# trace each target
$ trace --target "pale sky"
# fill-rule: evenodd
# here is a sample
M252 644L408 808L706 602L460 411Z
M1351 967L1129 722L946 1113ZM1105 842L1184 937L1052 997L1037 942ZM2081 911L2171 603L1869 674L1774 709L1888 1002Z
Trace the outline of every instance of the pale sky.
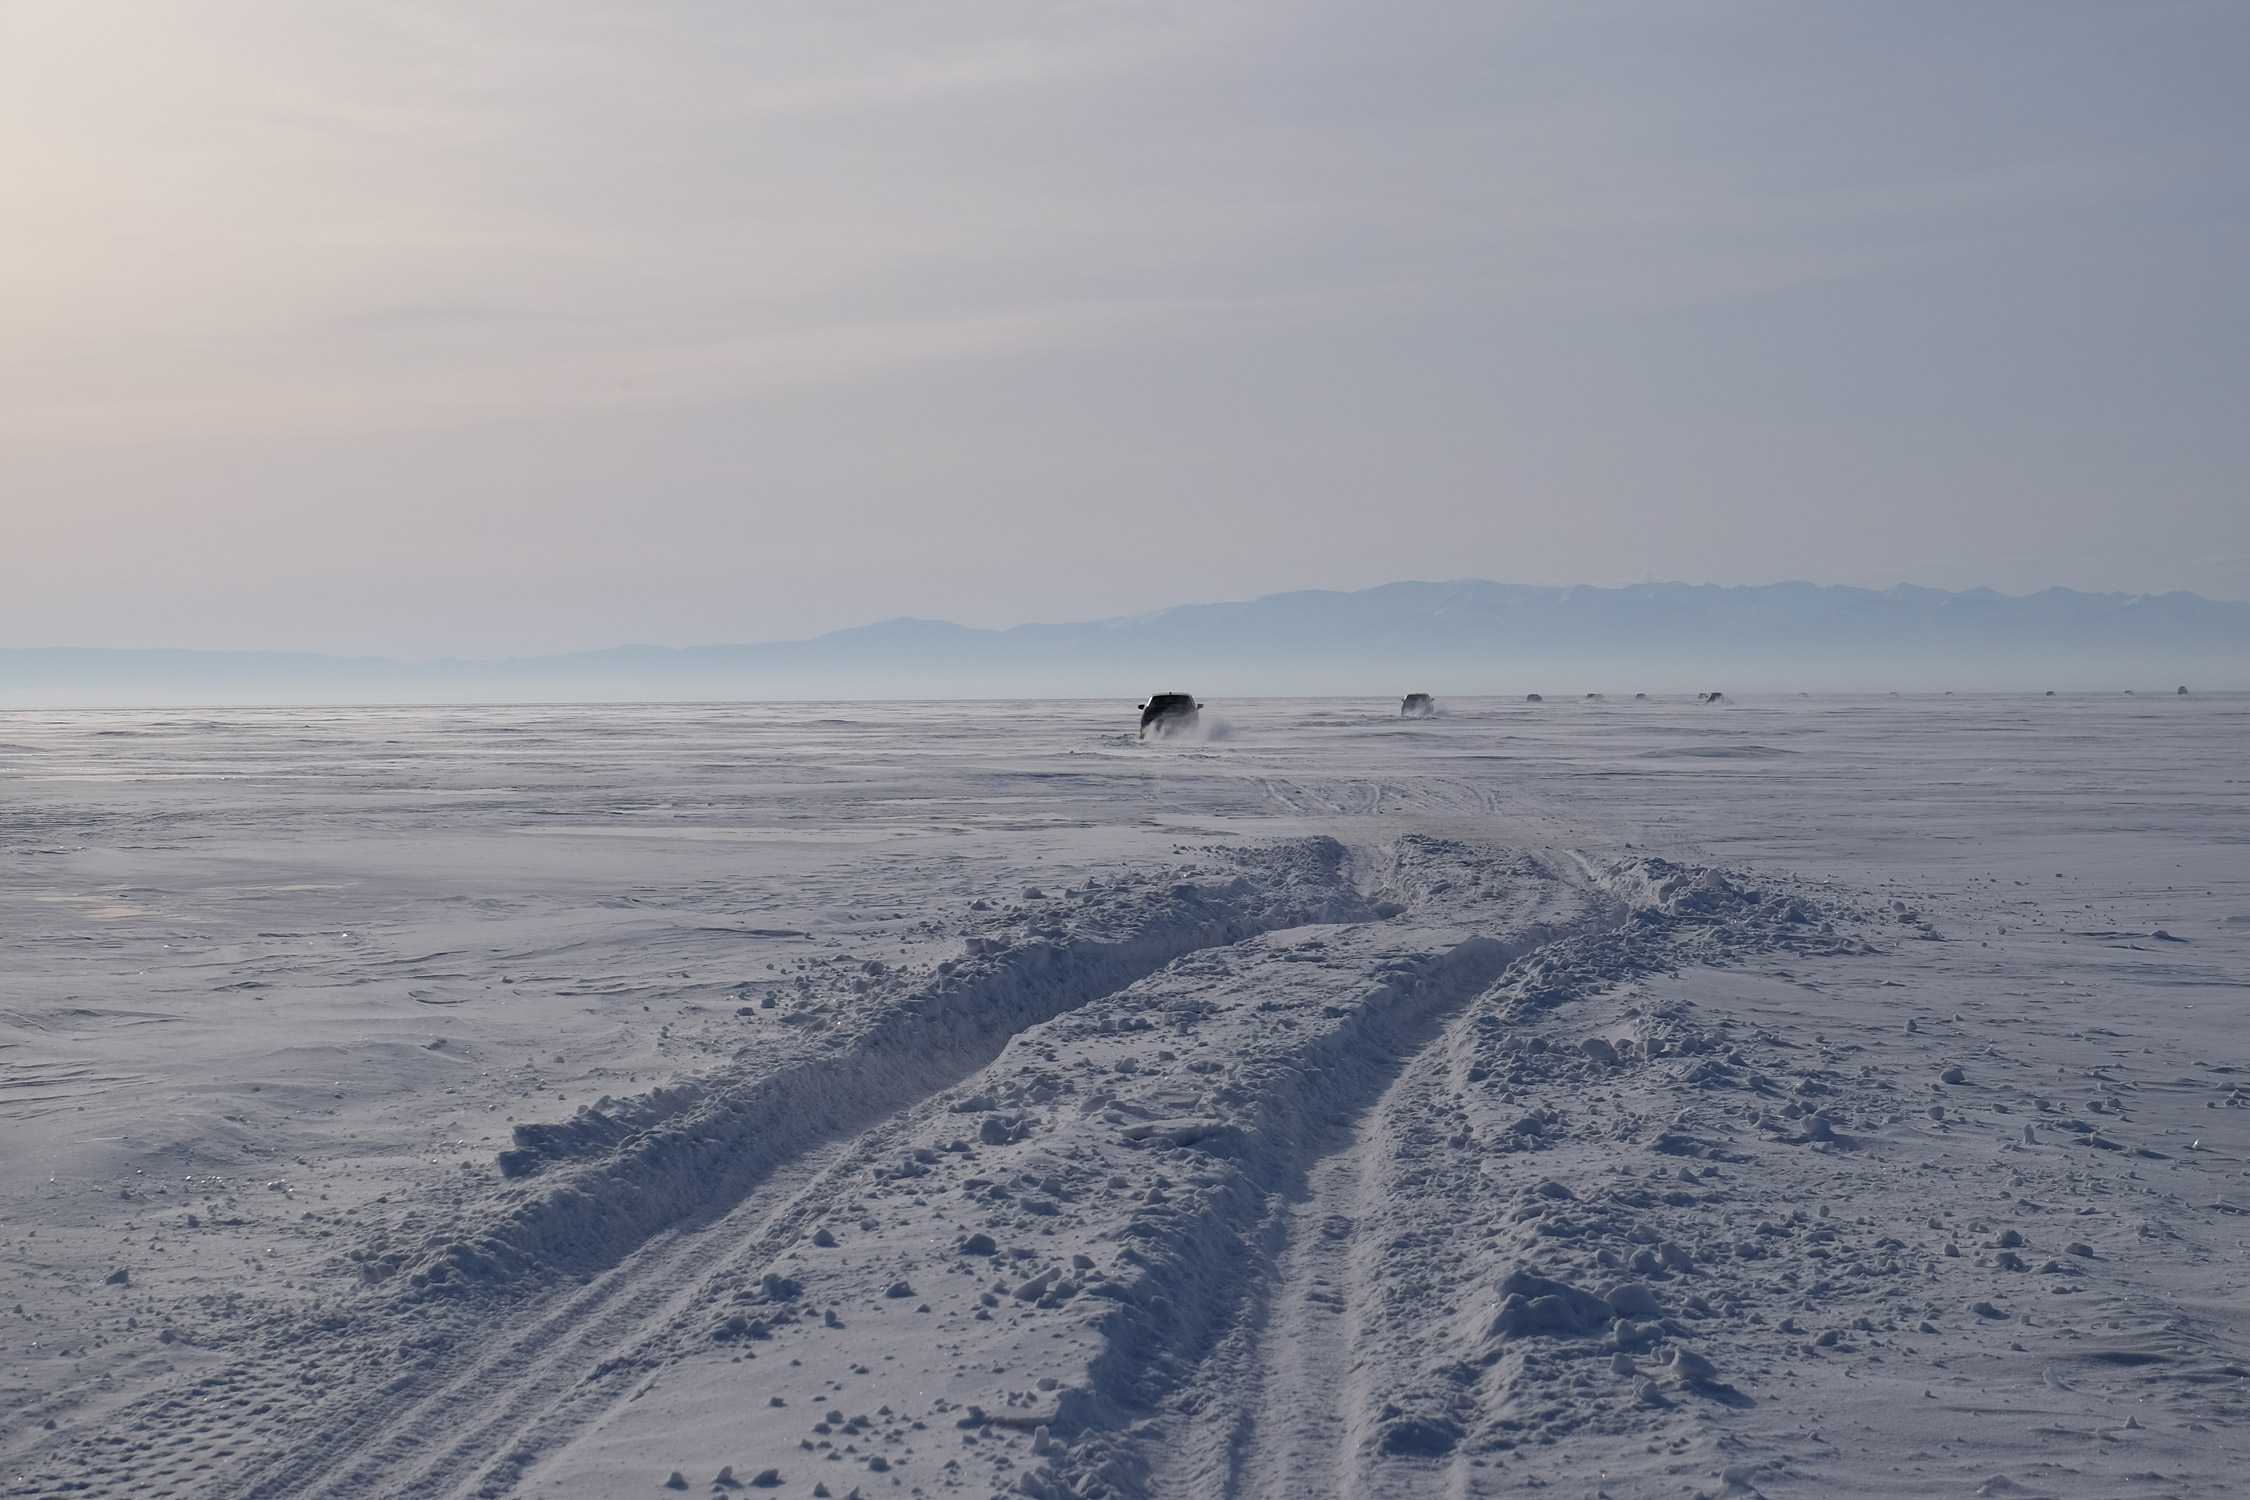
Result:
M0 0L0 645L275 647L423 656L787 638L906 613L990 626L1409 578L2090 588L2250 595L2250 6L2135 0L1568 3L1126 0Z

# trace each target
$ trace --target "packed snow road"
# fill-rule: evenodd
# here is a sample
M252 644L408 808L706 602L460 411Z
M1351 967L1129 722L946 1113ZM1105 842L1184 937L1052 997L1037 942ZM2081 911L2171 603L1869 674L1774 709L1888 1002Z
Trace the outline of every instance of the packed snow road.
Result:
M1200 742L1139 743L1129 716L1085 705L8 715L1 1017L10 1342L0 1476L9 1494L458 1496L710 1493L1219 1497L1475 1495L1553 1486L1584 1494L2232 1493L2243 1410L2250 1097L2236 1028L2250 956L2241 701L1945 700L1443 705L1434 721L1334 701L1210 706Z

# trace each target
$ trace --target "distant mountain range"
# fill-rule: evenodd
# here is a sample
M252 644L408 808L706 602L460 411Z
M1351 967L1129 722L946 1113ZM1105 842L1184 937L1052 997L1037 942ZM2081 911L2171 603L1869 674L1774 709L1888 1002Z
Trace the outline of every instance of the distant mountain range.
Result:
M2207 688L2250 689L2250 605L2177 592L2160 595L2087 594L2058 588L2023 596L1902 586L1882 591L1798 583L1735 587L1651 583L1618 588L1525 586L1468 580L1396 583L1355 592L1301 591L1076 624L1029 624L996 631L905 617L800 641L677 648L642 646L516 659L403 661L296 653L84 648L0 649L0 705L1135 696L1164 688L1228 695L1644 691L2145 689L2193 680Z

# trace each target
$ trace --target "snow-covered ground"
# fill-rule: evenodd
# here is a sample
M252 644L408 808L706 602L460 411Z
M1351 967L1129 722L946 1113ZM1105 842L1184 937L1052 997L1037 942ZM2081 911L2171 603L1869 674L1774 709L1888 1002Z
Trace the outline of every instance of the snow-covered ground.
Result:
M2240 1493L2250 1433L2250 699L2193 697L1628 701L1442 702L1437 719L1401 722L1395 704L1310 700L1211 705L1203 740L1140 744L1126 703L47 713L0 715L0 1486L7 1494L155 1496L1222 1496L2147 1495Z

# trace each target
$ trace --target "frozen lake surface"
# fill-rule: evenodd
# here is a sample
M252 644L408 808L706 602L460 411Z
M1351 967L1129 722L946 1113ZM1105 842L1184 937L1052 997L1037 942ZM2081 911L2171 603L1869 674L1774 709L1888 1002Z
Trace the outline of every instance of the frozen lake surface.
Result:
M0 714L0 1492L124 1496L1067 1496L1886 1495L2235 1495L2250 1449L2250 698L2116 696L1441 703L1436 719L1400 721L1395 703L1282 699L1211 706L1200 741L1138 743L1131 705L1072 702Z

